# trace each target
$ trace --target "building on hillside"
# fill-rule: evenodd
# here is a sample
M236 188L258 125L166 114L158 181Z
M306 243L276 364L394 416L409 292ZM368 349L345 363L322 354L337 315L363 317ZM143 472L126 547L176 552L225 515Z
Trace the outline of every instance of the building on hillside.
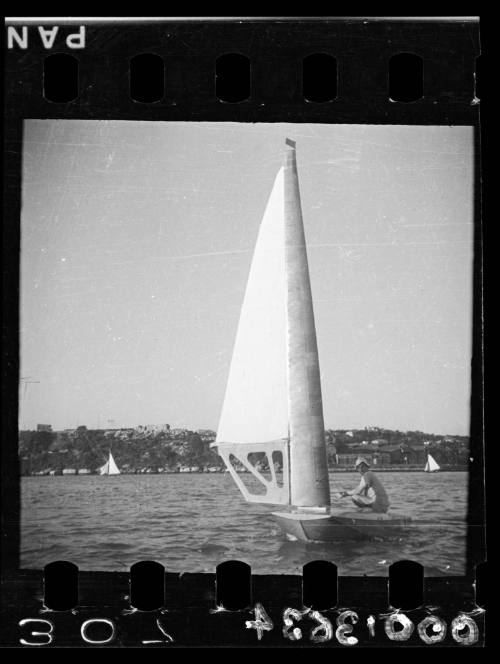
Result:
M344 443L346 447L350 450L357 448L361 446L361 443L355 440L352 440Z
M185 438L189 435L189 431L187 429L179 428L171 428L170 431L171 436L174 437L181 438Z
M390 464L405 465L415 465L423 463L426 457L426 447L422 444L414 444L411 446L405 443L403 444L395 444L387 445L379 449L379 451L390 456Z
M210 442L216 439L216 434L214 431L206 429L198 429L196 432L204 442Z
M380 438L376 438L371 441L371 444L378 447L387 445L388 443L387 439Z
M37 424L37 432L52 432L52 425L50 424Z
M146 425L139 425L135 427L135 431L140 434L155 435L161 433L165 433L170 431L170 424L148 424Z
M126 440L134 436L135 430L132 428L126 428L124 429L120 429L116 431L114 437L121 440Z

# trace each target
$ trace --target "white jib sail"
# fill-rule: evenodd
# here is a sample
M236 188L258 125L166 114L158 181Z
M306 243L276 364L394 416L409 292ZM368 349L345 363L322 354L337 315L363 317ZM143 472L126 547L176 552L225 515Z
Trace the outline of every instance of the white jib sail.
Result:
M430 454L428 454L427 461L425 469L426 472L433 472L441 469L440 468L440 467L434 459Z
M288 437L287 356L287 331L284 220L284 172L282 167L278 173L264 214L256 244L241 312L217 435L215 443L256 443L267 442Z

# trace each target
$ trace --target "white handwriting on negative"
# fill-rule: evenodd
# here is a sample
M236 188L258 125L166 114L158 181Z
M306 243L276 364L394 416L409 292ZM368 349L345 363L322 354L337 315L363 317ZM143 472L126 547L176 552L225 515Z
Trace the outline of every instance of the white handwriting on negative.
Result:
M341 646L354 646L358 644L360 637L374 638L376 634L376 620L374 616L369 616L364 627L359 621L358 612L348 609L336 609L335 625L324 615L318 611L310 609L300 610L292 608L286 608L283 613L282 635L285 639L295 642L303 640L306 620L313 623L308 632L308 638L314 644L326 643L335 638ZM462 611L452 620L449 631L445 620L433 614L424 617L417 625L416 633L423 644L433 644L443 642L448 634L459 646L468 646L477 643L479 639L479 628L473 617ZM55 642L57 629L53 621L45 618L26 618L17 622L23 633L19 640L22 646L47 646ZM105 646L116 640L116 626L113 620L105 618L89 618L80 625L80 636L86 644ZM383 619L383 632L390 641L399 642L409 641L415 631L415 625L409 617L399 610L387 615L379 617ZM261 603L257 603L253 610L255 620L247 620L245 624L248 629L255 629L258 640L262 640L265 632L272 632L275 624ZM142 644L173 643L174 640L157 618L156 625L164 639L142 640ZM105 629L105 634L99 639L92 628L97 625Z
M299 610L291 607L284 609L282 633L284 638L291 641L300 641L303 637L304 629L300 625L307 619L316 623L309 633L309 639L314 643L324 643L332 640L334 635L339 644L346 646L358 645L360 633L354 636L355 626L359 621L359 616L355 611L347 609L337 609L336 630L328 618L317 611L311 609ZM384 617L384 631L389 640L397 642L407 641L412 636L416 625L402 612L396 611ZM479 629L473 617L461 612L451 623L451 635L454 641L460 645L472 645L479 640ZM444 640L447 634L447 625L443 619L434 615L428 615L417 624L417 633L422 642L426 644L438 643ZM256 629L258 640L262 639L264 631L272 631L274 624L261 603L254 607L255 621L246 621L246 627ZM376 618L371 614L365 623L369 638L375 638Z

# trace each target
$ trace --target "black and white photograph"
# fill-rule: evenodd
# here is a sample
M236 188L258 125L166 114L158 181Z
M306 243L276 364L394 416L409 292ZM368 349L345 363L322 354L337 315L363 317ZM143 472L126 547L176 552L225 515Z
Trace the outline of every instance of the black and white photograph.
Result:
M429 576L463 576L467 562L468 486L473 455L470 442L474 232L474 129L470 126L325 124L29 119L23 126L20 297L19 453L21 476L21 568L38 569L55 560L69 560L83 570L126 571L139 560L156 560L169 571L213 572L220 561L236 559L250 564L254 574L301 574L304 563L316 560L334 561L341 576L384 576L396 560L417 560Z

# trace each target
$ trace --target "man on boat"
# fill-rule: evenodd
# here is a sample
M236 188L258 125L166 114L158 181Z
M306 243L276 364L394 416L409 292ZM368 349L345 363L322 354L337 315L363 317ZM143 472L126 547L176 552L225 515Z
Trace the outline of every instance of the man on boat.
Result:
M356 461L355 467L361 475L361 479L360 483L356 489L342 492L341 497L351 496L352 500L357 507L370 509L375 512L380 513L386 513L389 507L389 502L387 494L382 484L374 472L370 470L370 467L366 459L362 457L358 457Z

